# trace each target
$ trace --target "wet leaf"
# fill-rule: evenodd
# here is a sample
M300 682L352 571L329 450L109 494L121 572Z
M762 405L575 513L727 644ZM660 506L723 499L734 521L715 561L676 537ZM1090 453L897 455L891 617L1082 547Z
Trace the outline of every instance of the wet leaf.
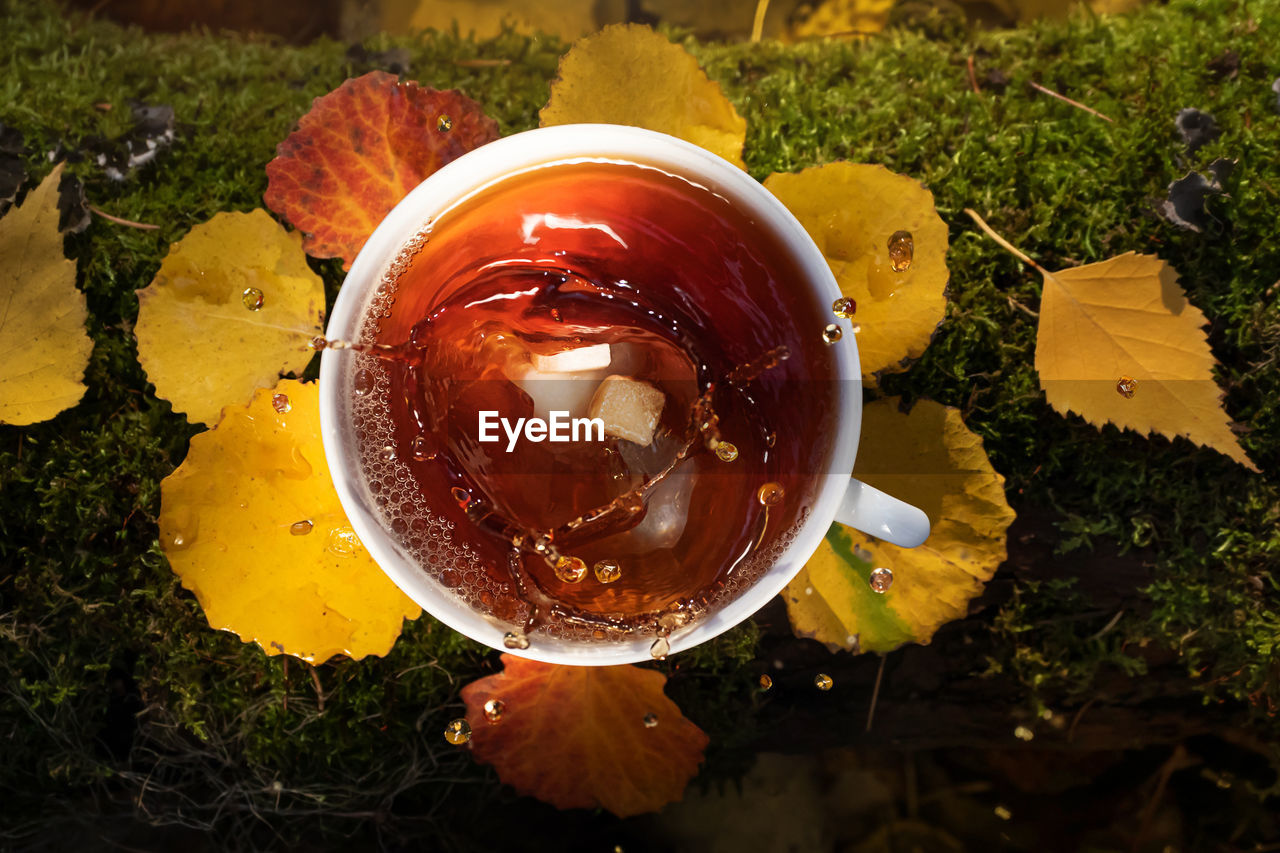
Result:
M86 389L82 379L94 344L85 331L87 309L84 295L76 286L76 264L64 257L62 236L59 231L58 186L63 172L61 163L17 206L0 219L0 320L0 389L0 423L24 425L47 420L79 402Z
M195 594L210 625L259 644L270 655L285 653L316 663L342 653L353 658L386 654L400 633L404 618L416 618L421 610L382 573L352 531L333 486L321 443L317 386L284 379L273 389L259 389L248 404L229 406L215 428L192 437L186 461L161 483L160 546L183 585Z
M852 321L860 329L856 338L864 380L875 382L874 373L901 371L907 360L921 355L945 313L946 302L948 233L935 208L932 194L915 181L878 165L836 162L794 173L770 175L764 183L800 221L827 259L843 293L856 301L857 309ZM913 246L909 267L896 272L890 254L890 243L899 231L908 232Z
M1144 434L1155 432L1172 438L1180 436L1220 452L1256 472L1231 430L1212 371L1216 362L1207 342L1204 314L1187 300L1175 270L1157 257L1127 253L1107 260L1056 272L1045 271L1034 363L1048 401L1059 413L1075 412L1099 428L1108 423ZM1117 382L1124 376L1136 382L1136 389L1130 397L1117 391Z
M500 779L523 795L532 796L559 808L603 808L622 818L656 810L679 799L701 762L708 739L662 691L667 677L658 672L633 666L584 667L551 665L503 654L504 671L468 684L462 691L472 732L471 747L475 760L495 766ZM483 706L493 698L504 703L500 720L488 721ZM656 715L656 725L646 726L646 715Z
M410 82L400 83L395 76L378 70L345 82L334 91L315 100L311 110L300 119L296 130L277 147L277 157L267 164L268 188L263 198L268 206L306 234L302 247L315 258L341 257L347 269L379 222L411 190L439 168L471 150L499 137L498 126L475 102L455 90L439 91Z
M139 358L159 397L171 401L175 411L185 412L191 421L213 424L226 404L244 404L257 388L272 385L283 372L301 373L313 355L309 341L321 333L324 307L323 283L307 265L298 234L288 232L261 209L246 213L221 213L193 229L170 249L150 286L138 291L139 313L135 328Z
M1162 202L1161 211L1170 222L1185 230L1200 232L1207 224L1205 202L1209 196L1218 194L1222 191L1219 184L1206 178L1198 172L1192 171L1182 178L1170 183L1168 198Z
M662 132L690 141L741 167L746 124L716 82L710 80L688 51L643 24L611 25L600 32L576 42L560 62L558 78L552 83L549 102L540 113L540 125L547 126L589 122L629 125Z
M789 37L795 39L860 36L872 35L884 30L896 0L824 0L806 17L799 21L790 28Z
M864 408L862 434L853 476L924 510L933 525L928 540L916 549L903 549L839 524L832 525L823 544L783 593L796 635L815 638L833 649L885 652L909 642L927 643L942 624L966 615L970 604L1006 557L1006 533L1015 516L1005 497L1003 477L992 469L980 437L965 427L958 410L921 399L907 415L900 412L897 399L873 401ZM890 569L893 581L881 594L871 587L873 569Z

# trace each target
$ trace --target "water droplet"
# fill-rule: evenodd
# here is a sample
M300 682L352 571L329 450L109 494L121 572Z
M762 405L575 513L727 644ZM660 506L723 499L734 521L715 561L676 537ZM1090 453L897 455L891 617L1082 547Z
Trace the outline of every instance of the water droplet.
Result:
M850 327L854 334L859 334L862 330L861 325L857 323L855 323Z
M290 533L295 536L300 536L309 534L313 528L313 523L309 520L301 520L290 525Z
M828 324L823 330L822 335L823 341L828 344L833 344L839 341L842 337L842 330L837 324Z
M1014 735L1017 739L1024 741L1030 741L1034 738L1034 734L1030 728L1020 725L1015 728Z
M397 457L394 448L389 445L385 446L379 451L378 456L381 461L388 462L392 461Z
M888 240L888 251L890 263L893 270L900 273L908 270L912 264L914 253L914 241L910 231L900 230L893 233Z
M774 447L776 443L777 435L775 431L769 431L765 437L765 445L770 448Z
M429 437L425 434L418 434L413 440L411 444L411 454L414 460L419 461L427 461L435 458L435 454L431 450Z
M448 114L442 114L438 116L436 125L439 132L447 132L451 130L453 125L453 120Z
M505 710L505 703L499 699L491 699L485 702L483 708L486 719L489 723L495 724L501 720Z
M832 302L832 310L835 316L842 319L848 319L855 315L856 309L856 301L849 297L841 297Z
M758 502L766 507L778 505L782 500L785 494L785 489L780 483L774 482L768 482L759 487L757 494Z
M459 718L453 720L448 723L444 730L444 737L450 744L457 745L463 745L470 741L472 732L470 724L464 719Z
M1002 820L1009 821L1012 817L1012 813L1005 805L999 805L994 808L994 815Z
M875 593L883 594L887 592L893 584L894 578L892 571L889 568L877 567L870 572L869 583L871 588Z
M659 637L651 644L650 651L651 656L656 660L664 660L670 652L670 641L665 637Z
M762 674L759 679L759 687L761 691L767 691L771 689L773 685L773 679L767 674Z
M714 451L717 457L724 462L732 462L738 458L738 449L732 443L721 441L716 444Z
M595 576L600 583L605 584L612 583L620 579L621 575L621 568L619 563L613 560L606 559L596 562L593 568Z
M369 393L373 389L374 381L372 373L367 369L361 369L354 374L353 381L353 392L359 396L363 396Z
M529 648L530 642L527 636L513 632L506 632L503 638L503 646L509 649L523 650Z
M653 728L657 726L659 721L657 714L650 712L643 717L643 723L646 728Z
M327 539L326 549L339 556L350 557L355 555L361 546L359 539L354 530L350 527L340 526L331 529Z
M834 684L832 677L824 673L818 673L814 679L814 684L817 689L824 692L831 690Z
M282 414L291 411L291 402L288 396L282 393L275 393L272 398L272 404L275 411Z
M451 487L451 494L454 499L459 505L464 506L470 501L470 495L467 490L459 486Z
M264 301L264 295L262 291L255 287L248 287L242 293L242 303L247 310L258 311L263 307Z
M322 351L327 347L328 343L327 339L322 336L317 336L311 340L310 345L311 348L316 351Z
M554 571L558 579L565 583L576 584L585 578L588 570L586 563L578 557L562 556L554 562Z
M1122 376L1117 382L1116 389L1119 394L1127 399L1132 398L1136 394L1137 380L1128 376Z

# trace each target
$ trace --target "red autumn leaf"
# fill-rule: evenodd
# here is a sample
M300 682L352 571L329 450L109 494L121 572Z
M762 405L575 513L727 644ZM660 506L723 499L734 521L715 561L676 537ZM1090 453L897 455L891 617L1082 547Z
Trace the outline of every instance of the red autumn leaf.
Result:
M479 105L456 90L438 91L410 82L400 83L395 75L377 71L346 81L332 92L315 100L311 110L299 120L297 129L277 147L277 157L266 166L269 184L263 201L305 234L303 249L314 257L341 257L347 269L378 223L406 194L434 171L465 153L499 137L498 126Z
M532 796L561 809L603 807L621 818L656 810L680 798L703 758L708 736L682 715L678 707L662 691L667 678L658 672L629 665L602 667L558 666L503 654L504 672L472 682L461 691L473 735L470 744L475 760L493 765L501 779L521 794ZM497 708L485 705L492 700L502 704Z

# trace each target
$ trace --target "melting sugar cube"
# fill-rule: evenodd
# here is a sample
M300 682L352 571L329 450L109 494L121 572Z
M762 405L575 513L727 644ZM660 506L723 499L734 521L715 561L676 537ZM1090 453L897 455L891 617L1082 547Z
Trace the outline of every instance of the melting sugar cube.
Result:
M588 417L601 419L604 423L604 433L609 436L625 439L641 446L647 446L652 443L655 430L665 403L665 396L663 392L650 384L620 375L611 375L604 379L594 393L588 408Z
M610 344L600 344L564 350L550 355L531 354L531 363L534 370L540 373L571 373L608 368L612 359Z

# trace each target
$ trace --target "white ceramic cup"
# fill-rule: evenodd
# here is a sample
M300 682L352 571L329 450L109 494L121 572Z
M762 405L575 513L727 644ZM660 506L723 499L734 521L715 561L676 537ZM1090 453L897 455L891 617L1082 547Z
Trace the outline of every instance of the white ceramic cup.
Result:
M782 239L806 275L803 282L824 315L841 294L825 258L801 225L781 202L746 172L692 143L652 131L616 125L586 124L542 128L505 137L466 154L437 171L406 196L377 227L351 267L332 311L327 332L329 339L355 340L373 292L406 242L447 209L518 172L562 162L609 160L653 165L720 192ZM340 500L361 541L384 572L428 613L474 640L519 656L557 664L610 665L650 660L654 636L637 636L622 642L579 642L533 634L526 650L504 648L503 637L510 628L479 613L425 571L397 545L363 481L347 392L354 358L350 351L329 349L322 354L320 377L321 430L326 455ZM848 333L832 350L837 366L839 415L828 465L807 519L774 565L735 598L669 638L671 654L702 643L748 618L783 589L819 546L832 521L838 521L895 544L911 548L925 542L930 522L921 510L851 478L860 432L862 397L856 335Z

